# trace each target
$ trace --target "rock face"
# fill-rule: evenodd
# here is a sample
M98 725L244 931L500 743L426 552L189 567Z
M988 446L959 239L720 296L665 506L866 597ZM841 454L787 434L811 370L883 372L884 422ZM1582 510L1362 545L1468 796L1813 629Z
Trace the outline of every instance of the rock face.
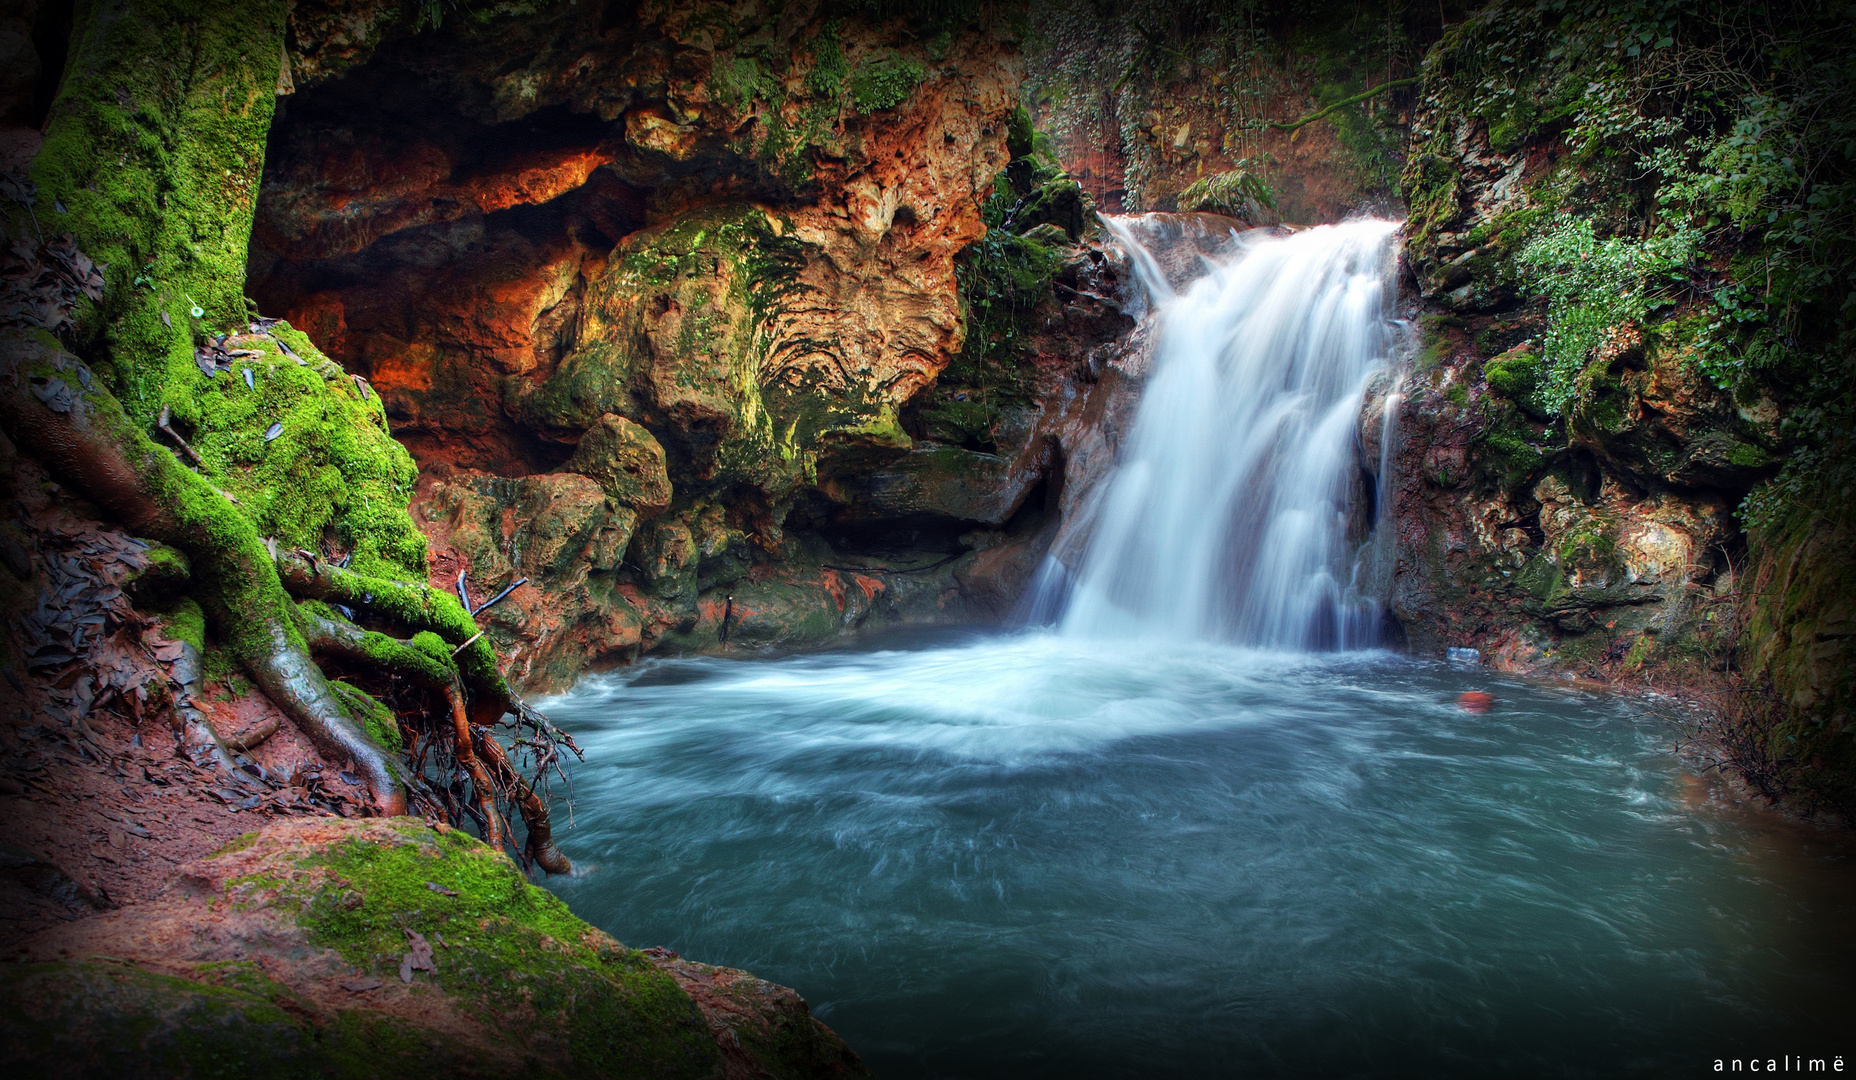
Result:
M1099 205L1114 212L1210 210L1236 214L1257 225L1334 222L1356 212L1399 214L1396 168L1405 133L1400 116L1413 96L1405 80L1358 106L1340 107L1324 122L1294 126L1295 121L1393 78L1409 76L1417 53L1389 58L1383 49L1387 12L1374 16L1335 7L1306 18L1275 10L1277 25L1264 30L1251 14L1241 27L1217 19L1181 18L1156 30L1155 15L1112 6L1036 4L1029 15L1033 29L1027 49L1027 96L1062 163ZM1219 177L1254 176L1274 195L1271 205L1235 192L1224 198L1210 198ZM1428 13L1402 12L1403 32L1415 47L1434 39L1437 29Z
M1667 165L1630 171L1596 150L1628 129L1644 162L1708 145L1705 125L1651 94L1621 106L1609 96L1625 79L1602 34L1579 22L1553 29L1516 5L1494 4L1453 28L1428 58L1403 185L1412 210L1407 229L1419 342L1399 410L1400 438L1391 508L1397 563L1392 606L1420 652L1475 645L1510 669L1626 674L1718 689L1735 703L1721 728L1727 761L1766 793L1848 813L1856 803L1856 752L1847 736L1852 692L1847 631L1853 550L1836 486L1779 470L1814 453L1795 418L1821 415L1823 376L1809 369L1846 354L1830 298L1792 297L1822 313L1817 330L1801 329L1760 361L1761 317L1728 313L1747 250L1783 264L1786 244L1749 217L1723 231L1721 211L1692 201L1712 158L1680 185ZM1682 32L1691 44L1728 31L1702 17ZM1515 62L1497 78L1480 65L1496 51Z
M370 1077L430 1075L436 1069L464 1076L849 1077L869 1075L859 1059L792 992L740 972L685 961L663 950L633 951L574 917L557 898L526 882L512 862L464 834L408 819L322 819L273 824L184 867L163 897L73 923L35 938L4 976L0 1023L5 1059L42 1076L309 1075Z
M1649 655L1706 668L1725 665L1733 615L1729 553L1739 534L1730 509L1771 467L1776 411L1740 405L1697 373L1680 334L1662 333L1647 341L1638 327L1619 327L1600 350L1564 422L1546 416L1535 397L1542 370L1534 350L1547 325L1540 307L1523 303L1505 276L1500 241L1475 242L1532 205L1529 187L1551 176L1552 153L1524 150L1501 156L1488 146L1484 129L1438 116L1433 122L1459 124L1450 142L1456 157L1419 164L1433 179L1448 167L1447 195L1414 215L1408 258L1423 287L1420 351L1402 397L1393 515L1398 551L1392 607L1420 652L1471 645L1514 669L1641 667Z
M614 3L552 6L524 19L464 15L422 33L368 4L301 4L291 14L290 95L272 138L251 255L252 295L303 327L349 370L366 376L423 469L414 511L432 538L433 581L451 588L460 569L480 594L527 575L531 583L485 616L499 648L518 650L527 685L558 687L588 664L634 656L669 636L719 645L728 589L754 593L768 580L808 594L807 608L842 606L827 562L905 571L966 550L954 537L1004 528L1021 500L1008 496L955 505L887 498L870 475L892 460L952 462L930 446L917 456L899 413L962 349L964 329L955 257L985 234L979 203L1012 155L1006 145L1018 79L1015 47L1002 30L960 21L929 42L900 23L847 19L817 5L719 6ZM838 550L823 534L924 517L935 522L926 549ZM919 597L922 618L968 618L951 569ZM763 596L741 623L746 643L760 614L786 605Z

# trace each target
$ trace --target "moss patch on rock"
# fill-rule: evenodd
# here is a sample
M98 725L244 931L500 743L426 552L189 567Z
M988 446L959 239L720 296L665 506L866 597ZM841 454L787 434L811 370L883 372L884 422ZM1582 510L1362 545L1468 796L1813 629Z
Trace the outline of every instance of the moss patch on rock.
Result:
M462 833L402 818L282 822L245 836L183 869L185 889L60 929L44 954L104 954L84 960L11 964L0 976L0 1047L8 1060L46 1076L340 1077L469 1076L675 1077L867 1075L854 1053L809 1015L798 996L740 973L632 950L573 916L559 899L529 883L509 859Z

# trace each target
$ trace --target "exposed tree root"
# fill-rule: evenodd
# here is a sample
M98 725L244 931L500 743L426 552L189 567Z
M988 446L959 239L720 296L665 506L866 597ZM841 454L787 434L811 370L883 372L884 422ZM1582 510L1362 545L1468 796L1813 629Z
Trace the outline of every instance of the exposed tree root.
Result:
M232 754L233 749L222 740L192 698L201 686L201 655L191 643L181 642L181 656L172 662L171 671L181 690L174 703L174 723L183 751L188 758L199 765L210 761L228 771L236 767ZM241 752L248 747L241 746L235 749Z
M480 637L480 628L453 595L422 584L412 585L355 573L305 552L279 553L276 564L285 588L298 597L338 603L411 632L431 632L452 646L470 645L455 656L457 672L471 693L470 709L475 723L494 723L509 707L512 695L489 642Z
M536 792L512 765L501 745L484 730L477 730L479 756L487 762L489 771L506 790L522 815L528 834L525 850L528 856L550 874L571 873L571 863L553 842L551 817L546 800Z
M238 753L246 753L261 745L280 731L282 727L275 717L268 717L256 724L232 736L224 737L223 741L227 748Z
M115 400L86 369L45 334L0 330L0 417L15 440L61 478L122 521L131 532L173 545L187 555L196 579L206 585L203 605L225 631L225 646L264 693L324 753L336 760L351 760L369 788L379 813L403 814L407 805L399 768L349 717L307 651L293 602L283 588L268 550L252 525L211 486L128 421Z
M311 650L318 655L373 668L404 679L427 692L433 706L423 711L443 713L444 723L421 723L421 717L409 717L427 747L439 746L449 752L431 764L442 774L454 767L468 776L473 792L469 804L483 827L486 841L500 847L509 841L506 818L496 804L506 800L521 816L528 833L523 854L551 874L570 873L571 863L554 844L549 803L510 761L507 750L491 735L492 724L471 722L462 676L452 659L455 653L429 639L402 640L360 627L312 602L304 605L303 615ZM537 756L538 774L546 775L559 745L578 749L525 703L514 697L500 687L519 729L526 724L537 737L517 743ZM330 584L329 591L362 601L378 592L363 591L355 598L352 587L356 581L381 582L338 571L319 575ZM305 583L302 573L312 568L311 560L299 555L287 561L293 579ZM324 560L313 560L322 571L332 570Z

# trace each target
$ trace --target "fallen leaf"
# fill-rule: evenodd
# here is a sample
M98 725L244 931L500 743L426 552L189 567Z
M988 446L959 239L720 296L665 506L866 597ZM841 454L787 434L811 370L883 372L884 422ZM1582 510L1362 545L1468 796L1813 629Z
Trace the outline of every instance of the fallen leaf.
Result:
M409 941L409 951L403 955L400 967L400 975L403 982L410 984L413 980L413 972L423 970L436 976L437 971L430 943L419 932L406 930Z

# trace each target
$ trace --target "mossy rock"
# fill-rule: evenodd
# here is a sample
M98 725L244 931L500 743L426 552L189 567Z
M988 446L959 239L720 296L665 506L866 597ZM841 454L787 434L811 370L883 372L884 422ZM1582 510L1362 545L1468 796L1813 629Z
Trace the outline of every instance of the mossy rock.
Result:
M323 819L274 824L182 869L182 886L166 899L138 904L51 932L39 956L78 955L87 960L11 964L0 986L0 1047L33 1076L311 1077L484 1076L665 1077L867 1075L854 1054L810 1015L796 995L739 973L630 949L573 916L559 899L530 883L509 859L465 834L405 818L358 821ZM408 965L430 946L429 964Z
M1523 344L1485 361L1482 374L1489 387L1537 418L1546 419L1549 414L1538 394L1545 376L1543 366L1531 346Z
M646 516L654 516L668 508L672 495L672 486L667 471L664 449L645 428L621 416L607 413L589 429L579 443L568 469L593 478L614 502L631 507Z

